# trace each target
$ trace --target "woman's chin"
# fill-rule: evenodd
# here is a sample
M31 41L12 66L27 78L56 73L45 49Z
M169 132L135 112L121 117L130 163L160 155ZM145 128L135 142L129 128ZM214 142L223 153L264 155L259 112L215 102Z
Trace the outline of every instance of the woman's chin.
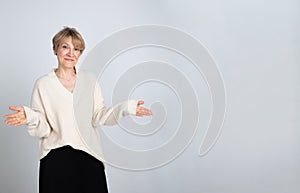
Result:
M68 63L63 63L65 64L61 64L60 66L67 69L69 68L72 69L76 66L75 65L73 62L72 64Z

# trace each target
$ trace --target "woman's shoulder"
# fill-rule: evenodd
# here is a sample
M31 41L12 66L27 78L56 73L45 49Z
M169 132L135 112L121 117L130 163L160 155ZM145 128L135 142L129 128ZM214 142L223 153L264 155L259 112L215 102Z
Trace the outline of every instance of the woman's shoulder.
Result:
M96 81L97 79L96 75L92 72L91 71L83 70L79 70L78 73L78 77L82 78L86 80L91 80Z
M41 76L36 80L35 85L38 86L42 85L47 84L52 81L55 80L56 77L54 69L53 68L50 72Z

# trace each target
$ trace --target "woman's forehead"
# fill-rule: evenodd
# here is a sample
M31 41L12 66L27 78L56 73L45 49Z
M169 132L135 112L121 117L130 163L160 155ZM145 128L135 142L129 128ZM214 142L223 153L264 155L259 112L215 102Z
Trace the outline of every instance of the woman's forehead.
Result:
M73 44L73 39L70 35L69 37L66 37L61 40L61 43Z

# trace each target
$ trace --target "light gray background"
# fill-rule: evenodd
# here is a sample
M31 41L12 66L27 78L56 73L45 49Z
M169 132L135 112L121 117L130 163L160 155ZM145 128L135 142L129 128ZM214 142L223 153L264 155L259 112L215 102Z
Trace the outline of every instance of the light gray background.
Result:
M227 95L227 113L222 133L215 147L204 158L197 155L203 133L199 132L187 150L171 163L163 167L153 170L137 172L122 170L112 167L106 168L111 193L165 192L216 193L267 193L295 193L300 191L300 153L299 130L300 94L299 67L300 27L299 0L275 1L246 0L178 1L165 0L157 1L57 1L15 1L0 2L0 15L1 27L0 38L1 74L0 111L1 116L9 113L8 105L28 105L34 81L40 76L50 71L56 64L56 59L51 50L51 37L65 25L76 27L83 35L87 44L87 49L80 61L84 59L89 51L100 41L114 32L127 27L144 24L159 24L172 26L183 30L197 38L207 47L214 57L223 76ZM17 128L5 125L1 117L0 136L0 193L13 193L37 192L38 182L38 141L28 135L24 126Z

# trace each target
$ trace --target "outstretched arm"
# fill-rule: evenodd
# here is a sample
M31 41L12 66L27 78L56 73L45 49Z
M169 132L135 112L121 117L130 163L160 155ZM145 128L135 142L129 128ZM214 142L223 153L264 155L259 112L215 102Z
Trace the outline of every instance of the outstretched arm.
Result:
M28 132L32 136L40 137L40 138L49 136L49 135L51 131L50 125L48 123L47 118L45 115L41 98L37 84L34 88L31 100L31 106L30 108L26 106L10 106L9 109L15 111L14 113L5 115L4 117L5 119L5 123L16 126L20 126L21 125L26 124Z
M144 104L144 101L140 100L141 101L130 100L122 102L119 103L111 107L107 108L104 104L104 100L102 94L101 89L98 83L98 82L95 83L94 98L94 105L93 120L93 124L94 126L101 125L112 125L117 124L118 121L123 117L129 115L144 116L148 116L153 114L150 110L143 107L140 105Z

